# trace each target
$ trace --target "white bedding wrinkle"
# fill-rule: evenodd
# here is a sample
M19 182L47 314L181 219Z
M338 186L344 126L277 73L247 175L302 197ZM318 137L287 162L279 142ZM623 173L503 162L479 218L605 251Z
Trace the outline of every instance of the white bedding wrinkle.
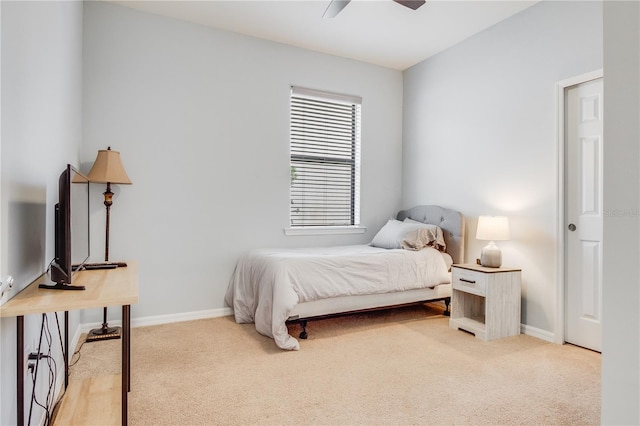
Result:
M225 299L226 303L233 308L236 322L241 323L254 322L257 331L274 339L279 348L294 350L300 349L298 341L287 333L286 321L297 303L347 295L357 295L387 293L423 288L430 288L450 282L446 264L440 252L430 247L419 251L381 249L367 245L319 248L256 250L250 252L239 260L228 287Z

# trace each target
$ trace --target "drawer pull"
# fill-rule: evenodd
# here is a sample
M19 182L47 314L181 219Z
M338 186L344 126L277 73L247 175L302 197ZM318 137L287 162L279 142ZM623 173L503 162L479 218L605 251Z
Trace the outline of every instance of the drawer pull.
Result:
M471 280L463 278L460 278L460 281L467 283L474 284L477 282L475 280Z

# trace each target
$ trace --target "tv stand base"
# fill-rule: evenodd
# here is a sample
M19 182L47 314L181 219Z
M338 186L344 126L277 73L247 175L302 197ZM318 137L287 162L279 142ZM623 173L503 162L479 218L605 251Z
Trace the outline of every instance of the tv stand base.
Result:
M44 289L59 290L85 290L85 286L69 285L67 284L57 283L55 284L41 284L37 287Z

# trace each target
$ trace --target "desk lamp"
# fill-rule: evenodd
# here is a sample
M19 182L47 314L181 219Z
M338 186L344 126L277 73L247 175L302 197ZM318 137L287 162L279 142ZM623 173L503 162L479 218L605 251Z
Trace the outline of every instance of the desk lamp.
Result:
M510 240L508 218L504 216L480 216L478 220L476 239L481 240L489 240L489 244L482 249L480 261L481 265L486 267L499 268L502 263L502 256L500 248L496 246L495 241L503 241Z
M119 151L112 151L109 146L106 150L99 150L97 157L88 175L89 181L97 183L106 183L106 191L103 193L104 197L104 204L106 208L105 258L105 262L109 262L109 239L110 217L110 208L113 203L112 198L114 194L111 190L111 184L132 184L122 164ZM107 307L103 307L103 323L101 328L91 330L88 334L86 341L89 342L99 340L117 339L120 338L120 327L108 327L107 318Z

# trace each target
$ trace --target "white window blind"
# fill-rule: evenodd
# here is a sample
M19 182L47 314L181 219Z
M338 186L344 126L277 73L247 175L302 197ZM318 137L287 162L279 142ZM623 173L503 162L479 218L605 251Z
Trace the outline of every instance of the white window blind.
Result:
M291 187L290 194L291 214L291 227L336 226L359 225L360 123L361 98L353 96L337 94L292 86L290 105L290 143Z

